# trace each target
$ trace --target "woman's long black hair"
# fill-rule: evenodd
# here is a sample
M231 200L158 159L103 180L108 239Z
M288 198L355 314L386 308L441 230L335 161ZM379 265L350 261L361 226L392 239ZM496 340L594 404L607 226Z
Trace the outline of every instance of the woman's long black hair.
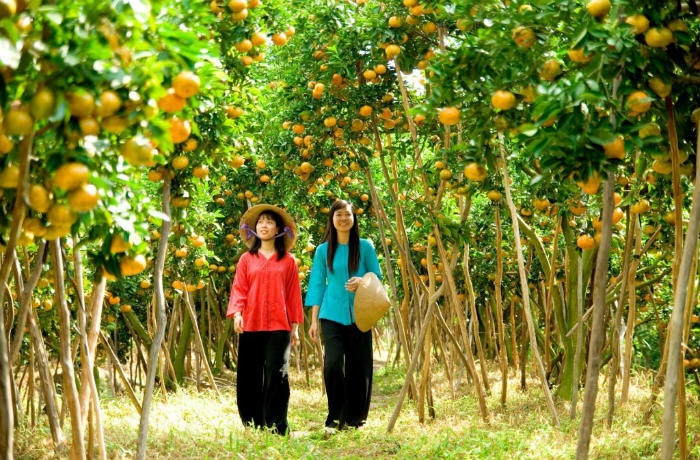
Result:
M285 226L284 222L281 216L275 212L270 210L265 210L259 214L256 220L255 227L261 216L265 215L272 218L276 224L278 232L282 232ZM284 237L275 238L274 244L277 255L277 260L281 260L287 252L285 241L286 236ZM262 243L261 239L255 236L254 242L249 251L252 254L256 254L260 248Z
M334 214L341 208L349 207L353 216L353 225L350 231L349 240L348 273L352 273L358 270L360 257L359 228L355 212L354 207L350 202L338 199L333 204L330 211L327 225L323 239L323 242L328 242L327 259L328 270L333 273L333 263L338 244L337 231L333 223Z

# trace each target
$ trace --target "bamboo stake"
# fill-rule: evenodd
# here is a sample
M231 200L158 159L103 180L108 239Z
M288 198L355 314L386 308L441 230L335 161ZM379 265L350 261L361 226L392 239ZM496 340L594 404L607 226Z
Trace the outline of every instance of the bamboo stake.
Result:
M219 391L213 376L206 353L198 325L197 317L190 299L190 292L186 290L183 292L183 296L185 303L187 312L191 319L193 325L195 340L200 352L200 356L202 360L202 364L209 380L218 397L221 395Z
M495 321L497 329L499 365L501 372L501 405L505 407L507 398L508 374L507 359L505 347L505 335L503 321L502 294L501 287L503 276L503 261L502 238L502 228L498 202L493 205L496 231L496 271L494 288L495 294L496 316Z
M621 404L625 404L628 401L629 395L631 362L633 353L633 342L636 320L636 305L635 276L641 255L641 236L639 230L640 223L638 215L630 213L630 217L633 221L633 229L635 245L635 253L627 273L622 273L627 284L628 300L628 315L625 333L625 348L622 365L623 369L621 396Z

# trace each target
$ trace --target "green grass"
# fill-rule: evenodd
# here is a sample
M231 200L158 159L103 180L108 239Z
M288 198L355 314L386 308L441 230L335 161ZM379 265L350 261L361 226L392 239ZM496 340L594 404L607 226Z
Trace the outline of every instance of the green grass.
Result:
M506 407L500 406L500 384L497 374L491 374L491 393L488 398L489 421L482 420L474 390L465 383L453 393L442 375L432 376L436 418L419 423L415 403L407 397L392 433L387 433L387 428L405 378L401 369L379 368L375 374L373 400L367 425L357 430L343 431L327 438L323 429L326 405L318 370L313 373L313 381L308 387L302 374L293 370L289 420L292 432L289 438L244 428L237 414L233 376L220 379L219 396L212 390L199 391L186 387L175 393L155 395L150 421L147 459L326 459L331 458L462 459L574 459L578 434L578 420L570 421L568 402L555 401L561 426L554 426L538 381L532 378L526 391L520 391L517 377L511 377ZM605 425L607 390L601 385L590 452L591 459L655 459L661 442L660 422L662 407L658 402L650 425L643 425L643 408L649 400L648 378L638 378L632 389L630 403L617 407L613 425L609 430ZM106 442L109 459L129 459L134 457L139 418L127 397L102 400ZM16 441L17 459L55 459L47 429L40 427L33 431L17 430ZM691 399L688 404L690 443L694 456L700 455L700 441L694 433L698 433L697 400Z

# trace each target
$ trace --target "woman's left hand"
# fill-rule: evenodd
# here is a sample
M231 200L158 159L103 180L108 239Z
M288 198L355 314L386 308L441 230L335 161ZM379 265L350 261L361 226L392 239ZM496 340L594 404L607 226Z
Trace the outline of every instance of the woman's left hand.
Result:
M291 347L295 347L299 342L298 323L293 323L291 329L290 341Z
M360 280L361 282L361 277L351 277L345 284L345 288L350 292L355 292L359 286Z

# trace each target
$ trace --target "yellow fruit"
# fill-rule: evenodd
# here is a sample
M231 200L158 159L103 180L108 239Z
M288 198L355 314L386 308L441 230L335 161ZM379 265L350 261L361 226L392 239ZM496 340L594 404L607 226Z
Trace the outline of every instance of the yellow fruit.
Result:
M568 49L568 55L571 61L578 63L586 63L591 60L591 56L585 54L585 51L581 48L576 49Z
M615 140L609 143L603 145L604 151L607 157L613 159L619 159L621 160L625 158L625 147L624 138L622 135L618 135Z
M14 141L11 140L8 136L3 133L0 133L0 155L4 155L10 152L14 147Z
M13 16L17 13L17 4L16 0L0 0L0 19L9 18Z
M253 49L253 45L252 41L248 39L244 39L234 45L237 51L241 52L242 53L246 53L251 50Z
M639 131L639 137L643 139L647 137L654 136L661 136L661 127L657 123L651 122L641 127Z
M495 108L503 110L508 110L512 108L516 105L516 100L515 96L512 92L504 90L497 90L492 94L491 101L491 105Z
M84 118L92 115L95 109L95 99L93 95L85 91L81 90L79 91L71 92L66 95L66 97L71 115L77 118Z
M399 46L394 44L391 44L386 47L385 52L386 57L389 61L390 60L399 55L401 50Z
M670 95L672 89L672 85L663 81L660 77L654 77L650 79L648 84L654 93L661 98L664 98Z
M259 32L255 32L251 35L250 40L253 46L261 46L266 44L267 42L267 35L263 33L258 31Z
M492 201L497 202L501 200L502 196L501 192L497 190L491 190L487 193L487 197Z
M124 239L121 233L116 233L112 238L110 244L110 253L115 254L128 251L131 247L131 245L128 241Z
M55 109L56 99L54 92L46 87L43 87L37 91L30 101L29 110L33 117L37 120L41 120L47 118L54 113Z
M15 165L7 165L4 170L0 171L0 188L6 188L8 189L17 188L19 184L19 167Z
M96 119L92 117L85 117L78 120L80 131L83 136L91 136L89 135L95 136L99 134L100 129L100 125Z
M120 151L121 155L131 164L135 166L142 166L150 164L153 160L154 150L149 139L141 136L135 136L124 143Z
M395 16L391 16L388 21L388 25L392 28L399 28L403 25L403 21L401 17Z
M69 206L76 212L86 212L92 210L97 204L99 200L99 194L97 188L94 184L87 183L72 191L68 195Z
M438 117L439 121L444 125L449 126L454 125L458 123L460 119L460 111L455 107L445 107L447 108L440 109Z
M50 223L55 226L60 227L69 227L76 221L77 217L75 213L69 206L62 204L54 203L49 209L47 213L47 218Z
M36 217L25 217L23 224L23 228L25 231L30 233L37 237L43 237L46 233L46 229L40 219Z
M102 119L102 128L106 131L110 133L116 134L120 134L127 128L128 124L128 117L113 115Z
M671 30L664 27L658 28L652 28L648 30L645 34L645 41L648 46L656 48L664 48L673 42L673 34Z
M69 162L71 163L66 163L59 167L54 174L54 185L61 190L70 191L76 189L86 183L87 183L90 177L90 170L85 164L78 162Z
M512 38L518 46L526 49L531 47L535 43L536 37L534 32L530 28L522 26L518 26L512 30Z
M125 256L121 258L119 263L120 265L121 272L123 276L130 276L138 274L145 270L147 263L145 256L141 254L138 254L133 256Z
M32 116L28 111L21 108L11 108L4 116L3 123L3 127L6 134L13 135L23 136L31 133L34 124L34 120Z
M51 199L50 192L41 185L37 184L31 184L29 190L29 194L28 199L30 208L40 213L46 213L51 205Z
M122 106L122 102L121 98L115 91L111 90L107 90L100 94L96 108L95 114L100 117L108 117L112 115L118 111Z
M287 36L285 32L279 32L281 33L276 33L272 35L271 39L274 44L278 46L280 46L284 45L287 41Z
M228 3L228 8L233 12L239 12L247 8L249 3L245 0L230 0Z
M473 162L466 165L464 169L464 175L470 180L476 182L481 182L486 179L488 175L487 170L483 166Z
M561 65L557 60L551 59L545 62L540 70L539 74L540 78L547 81L551 81L559 75L561 71Z
M202 179L208 176L209 172L209 167L206 165L200 165L193 168L193 176Z
M587 10L593 17L597 18L601 18L607 15L611 8L610 0L592 0L586 5Z
M577 182L577 185L586 193L590 195L597 193L600 185L602 181L601 177L597 171L594 171L592 175L584 180Z
M629 116L638 116L645 113L650 109L651 105L651 100L646 92L637 90L631 93L626 99L625 106L628 110Z
M625 19L625 23L629 24L632 28L634 34L637 35L645 33L649 28L649 20L644 15L640 14L637 14L629 16Z

